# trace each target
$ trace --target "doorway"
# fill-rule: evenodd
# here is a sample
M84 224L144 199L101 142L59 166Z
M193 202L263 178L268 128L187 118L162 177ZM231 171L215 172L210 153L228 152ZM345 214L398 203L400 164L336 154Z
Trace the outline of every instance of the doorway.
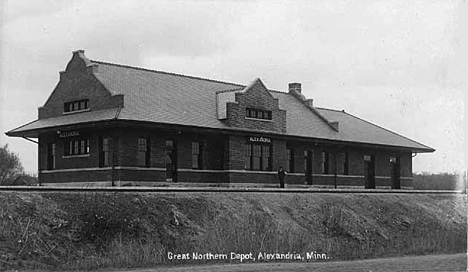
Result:
M389 161L390 163L390 173L392 185L392 189L401 189L400 178L400 161L399 157L390 157Z
M313 184L313 168L312 164L313 160L313 150L305 150L304 153L304 166L305 178L306 184L311 185Z
M364 155L364 170L365 184L365 188L368 189L375 189L375 159L373 155Z
M166 181L177 182L177 152L177 145L175 141L173 140L166 140L165 146L166 152Z

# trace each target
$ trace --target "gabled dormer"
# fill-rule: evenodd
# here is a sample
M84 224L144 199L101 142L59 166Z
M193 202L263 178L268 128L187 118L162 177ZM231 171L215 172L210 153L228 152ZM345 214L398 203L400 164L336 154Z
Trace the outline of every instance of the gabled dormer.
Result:
M286 111L279 108L279 101L273 97L261 80L257 78L250 84L246 87L237 89L220 91L216 93L217 111L217 117L231 127L242 128L255 130L281 132L286 133Z
M60 78L59 82L52 93L47 100L44 106L38 108L39 119L62 116L72 114L78 114L90 111L97 111L106 109L123 108L123 95L115 94L106 89L99 79L99 64L91 62L84 54L84 50L78 50L73 52L72 58L68 63L65 70L60 72Z

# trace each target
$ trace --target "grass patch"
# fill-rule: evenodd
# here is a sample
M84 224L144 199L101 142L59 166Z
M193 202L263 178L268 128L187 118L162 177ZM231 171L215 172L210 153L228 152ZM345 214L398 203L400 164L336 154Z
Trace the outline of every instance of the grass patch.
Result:
M384 196L380 195L294 194L162 193L154 194L117 193L0 193L0 202L5 204L0 209L0 269L44 269L53 270L76 269L85 270L106 268L143 267L165 264L201 264L201 261L169 261L166 253L249 253L296 253L314 252L327 254L331 260L340 260L422 254L466 252L466 196L440 196L420 195Z

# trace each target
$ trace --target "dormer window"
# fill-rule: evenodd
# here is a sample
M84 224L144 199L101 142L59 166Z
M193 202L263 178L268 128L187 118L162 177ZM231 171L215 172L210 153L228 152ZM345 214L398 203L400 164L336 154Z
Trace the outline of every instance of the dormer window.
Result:
M246 111L246 117L249 118L259 119L268 120L272 120L272 113L271 111L255 109L251 108L247 108Z
M81 111L85 111L89 110L89 99L82 99L84 100L80 100L69 102L64 103L64 113L68 113Z

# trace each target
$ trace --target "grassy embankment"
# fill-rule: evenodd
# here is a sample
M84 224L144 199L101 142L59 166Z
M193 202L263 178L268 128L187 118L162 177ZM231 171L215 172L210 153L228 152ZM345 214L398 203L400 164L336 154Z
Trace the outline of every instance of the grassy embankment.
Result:
M117 267L135 267L177 263L167 259L167 251L179 253L195 252L230 253L265 252L269 253L306 252L314 251L327 254L331 260L338 260L424 254L466 252L466 196L404 195L286 194L236 193L149 193L145 194L123 193L26 193L0 192L0 269L30 268L45 269L91 269ZM178 263L190 264L190 260Z

